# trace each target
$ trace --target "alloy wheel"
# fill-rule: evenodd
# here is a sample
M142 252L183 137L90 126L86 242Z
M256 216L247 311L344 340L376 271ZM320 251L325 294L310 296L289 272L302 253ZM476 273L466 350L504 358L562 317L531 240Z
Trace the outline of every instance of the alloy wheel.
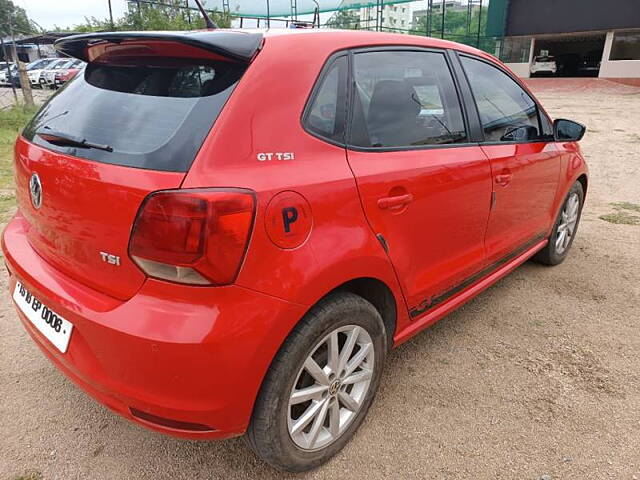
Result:
M557 232L555 242L555 247L558 254L563 254L570 244L575 232L578 219L580 203L580 198L578 194L574 192L568 198L561 213L561 217L560 222L557 228Z
M355 324L337 328L324 337L311 351L298 373L290 395L288 409L288 429L290 437L297 446L306 450L317 450L328 446L345 432L363 405L373 377L375 357L372 339L365 329Z

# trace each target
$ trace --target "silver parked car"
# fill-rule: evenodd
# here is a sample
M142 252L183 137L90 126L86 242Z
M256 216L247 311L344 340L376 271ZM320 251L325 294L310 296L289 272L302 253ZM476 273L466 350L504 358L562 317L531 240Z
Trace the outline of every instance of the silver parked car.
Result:
M56 58L45 58L34 61L27 66L27 73L30 83L34 86L41 86L41 81L42 73L53 63L62 59Z
M44 88L44 86L51 88L54 88L55 84L55 75L60 69L67 68L72 64L77 61L74 59L64 58L50 64L43 72L41 76L40 82Z

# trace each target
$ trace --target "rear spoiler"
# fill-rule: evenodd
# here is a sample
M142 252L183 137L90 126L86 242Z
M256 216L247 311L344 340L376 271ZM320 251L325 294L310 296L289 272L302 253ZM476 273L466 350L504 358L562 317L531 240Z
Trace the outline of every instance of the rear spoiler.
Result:
M187 31L183 32L167 31L119 32L106 32L75 35L59 39L54 44L55 49L62 54L88 62L88 47L102 43L119 43L129 40L156 40L167 41L185 44L229 58L244 62L250 62L261 47L263 37L262 33L253 33L229 30L214 30L212 31Z

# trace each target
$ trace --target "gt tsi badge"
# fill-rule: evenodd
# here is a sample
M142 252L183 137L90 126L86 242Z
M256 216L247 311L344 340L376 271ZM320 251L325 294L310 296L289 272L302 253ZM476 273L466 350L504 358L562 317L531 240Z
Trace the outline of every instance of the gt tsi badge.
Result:
M284 191L275 195L268 205L265 218L267 233L272 242L281 248L289 249L298 247L303 244L311 232L312 226L312 219L310 206L305 198L297 192L291 191Z

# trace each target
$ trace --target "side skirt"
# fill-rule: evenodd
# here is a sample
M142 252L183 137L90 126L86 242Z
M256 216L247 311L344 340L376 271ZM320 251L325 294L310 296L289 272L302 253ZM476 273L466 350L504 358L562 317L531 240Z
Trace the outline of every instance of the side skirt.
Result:
M499 262L495 269L480 279L474 282L466 288L457 292L448 298L443 302L417 315L413 318L413 322L400 332L397 332L394 338L394 348L408 340L419 332L433 324L448 314L476 296L489 287L507 275L512 271L530 258L548 243L548 239L544 238L530 246L516 256L510 259L506 262Z

